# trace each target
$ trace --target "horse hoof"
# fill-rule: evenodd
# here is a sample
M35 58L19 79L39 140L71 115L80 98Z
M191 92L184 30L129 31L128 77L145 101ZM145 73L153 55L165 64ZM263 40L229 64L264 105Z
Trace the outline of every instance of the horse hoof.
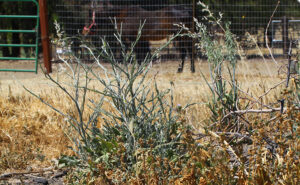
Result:
M182 73L183 71L183 69L182 68L178 68L177 74L178 73Z

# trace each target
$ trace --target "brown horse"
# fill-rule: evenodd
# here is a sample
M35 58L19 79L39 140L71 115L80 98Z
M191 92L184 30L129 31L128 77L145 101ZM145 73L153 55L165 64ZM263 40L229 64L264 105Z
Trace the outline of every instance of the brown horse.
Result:
M101 30L101 26L103 25L103 21L108 20L111 18L115 18L117 23L117 27L122 33L122 37L126 46L134 42L135 42L140 26L144 23L141 36L136 46L136 50L137 58L143 58L147 55L141 53L150 51L149 46L149 41L156 41L164 39L177 32L181 29L173 24L184 24L187 28L192 28L192 13L190 9L184 7L174 6L167 6L159 10L151 11L146 10L137 5L123 6L116 6L106 1L104 4L102 1L97 4L93 4L89 18L89 23L84 27L83 34L88 34L96 29ZM189 54L191 59L191 71L195 73L194 61L192 57L192 38L185 36L180 36L175 38L174 45L179 50L181 58L181 63L178 69L178 72L182 72L186 55Z

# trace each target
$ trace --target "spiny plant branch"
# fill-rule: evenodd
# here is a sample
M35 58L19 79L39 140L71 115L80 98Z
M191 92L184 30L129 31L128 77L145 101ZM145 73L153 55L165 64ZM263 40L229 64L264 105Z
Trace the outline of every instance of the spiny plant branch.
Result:
M278 63L275 59L270 48L268 44L269 41L268 36L268 30L272 20L280 4L280 0L278 0L277 4L270 18L266 28L265 33L266 46L268 49L271 57L273 61L277 66L278 64Z

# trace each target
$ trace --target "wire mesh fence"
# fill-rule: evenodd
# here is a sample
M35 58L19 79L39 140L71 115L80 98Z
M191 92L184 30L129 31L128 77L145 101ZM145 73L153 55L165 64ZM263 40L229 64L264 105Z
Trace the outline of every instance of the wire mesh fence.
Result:
M101 47L101 38L108 40L113 51L117 56L120 52L120 46L114 36L116 29L113 23L116 20L120 32L121 23L122 21L122 37L125 45L130 45L136 37L137 25L141 24L146 20L142 33L142 41L137 46L136 53L143 57L147 52L151 52L169 39L171 34L173 34L180 29L172 24L183 22L193 30L192 16L196 16L199 20L204 21L201 16L205 15L202 11L202 7L198 5L194 6L193 0L154 0L150 1L126 0L72 0L64 1L56 0L56 10L59 22L63 27L68 36L80 36L85 35L86 39L90 40L93 45L97 47ZM237 37L244 49L246 56L269 55L266 43L270 47L274 55L282 56L287 52L290 42L299 39L300 35L300 3L295 0L285 0L281 1L271 21L270 19L277 5L277 0L248 0L242 1L230 0L225 2L220 0L204 0L203 2L208 5L213 12L217 16L220 11L223 15L223 22L230 22L232 31ZM187 53L191 52L192 42L188 39L184 39L184 43L172 42L161 54L161 60L169 60L181 58L182 50L179 49L185 47ZM79 41L74 38L73 44L69 49L80 55L84 54L79 48ZM257 52L257 46L259 46L262 53ZM221 36L216 38L222 40Z
M148 52L152 52L167 41L172 34L176 34L180 29L176 24L183 23L192 29L193 21L193 0L175 1L167 1L163 0L149 1L115 0L108 1L74 0L72 1L58 1L57 5L57 13L59 16L59 20L68 36L80 36L84 35L84 39L89 40L97 48L101 47L101 39L105 38L108 42L113 52L118 56L121 52L119 43L115 37L117 31L122 33L122 41L127 49L133 44L137 35L138 28L143 24L142 35L136 46L136 52L137 58L143 58ZM178 57L180 49L185 49L185 53L191 51L192 43L190 39L182 39L180 42L174 41L161 53L161 58L170 60ZM80 42L74 38L73 44L71 50L78 54L83 54L78 48Z
M300 24L300 3L296 0L283 0L278 4L278 1L274 0L261 0L253 1L248 0L244 1L232 1L228 3L224 3L223 1L217 1L214 3L210 3L210 7L215 13L219 12L223 12L223 20L231 22L231 29L238 37L242 44L247 56L260 55L255 48L255 47L259 46L264 55L269 55L269 52L266 48L266 43L271 48L273 55L277 55L281 56L287 53L290 42L296 42L300 37L300 32L299 28ZM270 16L274 13L273 17ZM278 6L276 10L277 3Z

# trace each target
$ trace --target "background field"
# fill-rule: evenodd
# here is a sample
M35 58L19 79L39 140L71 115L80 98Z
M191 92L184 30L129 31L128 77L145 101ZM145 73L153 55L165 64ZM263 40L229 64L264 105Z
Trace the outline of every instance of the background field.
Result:
M36 93L40 94L43 99L55 105L65 111L72 111L74 108L64 96L52 85L46 80L43 74L39 70L39 74L27 73L8 73L4 72L0 73L0 173L12 170L22 170L29 166L33 168L39 168L52 164L62 154L68 154L72 153L67 147L70 143L65 134L69 129L62 116L59 115L45 106L23 89L22 85ZM210 114L206 105L208 98L211 94L204 80L201 76L200 70L209 79L209 69L207 61L203 60L199 60L196 64L196 73L190 73L189 68L189 63L187 62L183 73L179 74L176 71L179 63L176 61L171 61L160 63L155 63L150 72L149 78L155 77L160 89L172 88L174 93L175 104L198 103L186 111L188 123L201 130L201 125L205 124L205 120ZM253 59L238 62L237 75L240 87L245 93L241 97L250 98L256 98L263 94L272 87L279 83L285 76L279 66L285 66L286 59L277 59L278 66L272 60ZM66 73L64 64L58 63L53 65L53 77L58 77L63 80L66 76ZM274 107L278 107L276 97L280 95L276 88L271 91L269 96L262 101L266 104L273 104ZM25 62L13 64L16 65L29 65ZM7 63L1 63L1 65L12 65ZM103 64L108 68L110 68L108 64Z

